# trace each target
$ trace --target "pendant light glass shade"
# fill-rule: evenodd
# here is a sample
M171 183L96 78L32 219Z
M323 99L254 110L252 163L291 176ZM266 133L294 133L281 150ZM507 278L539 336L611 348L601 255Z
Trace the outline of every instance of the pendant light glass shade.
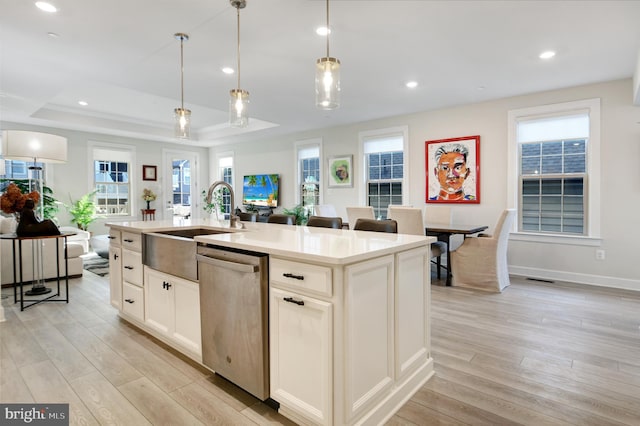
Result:
M237 88L230 90L229 113L229 122L232 127L246 127L249 123L248 107L249 105L249 92L240 88L240 9L246 7L246 0L230 0L231 5L237 9L237 76Z
M337 58L325 57L317 60L316 67L315 88L316 86L316 107L328 110L340 107L340 62Z
M315 90L316 96L316 106L321 109L328 110L334 109L340 107L340 60L330 57L329 50L329 0L326 0L326 26L327 30L326 51L326 56L317 60L316 65Z
M175 126L174 131L175 137L183 139L190 139L190 131L191 111L187 109L179 108L175 108L174 111Z
M174 108L174 118L175 122L174 131L175 138L186 139L190 139L190 131L191 111L184 108L184 76L183 53L183 42L189 40L189 35L182 33L177 33L173 36L180 41L180 65L181 87L181 108Z
M230 92L229 109L230 113L229 120L231 126L236 127L244 127L248 125L249 119L248 115L249 97L249 92L241 89L232 89Z

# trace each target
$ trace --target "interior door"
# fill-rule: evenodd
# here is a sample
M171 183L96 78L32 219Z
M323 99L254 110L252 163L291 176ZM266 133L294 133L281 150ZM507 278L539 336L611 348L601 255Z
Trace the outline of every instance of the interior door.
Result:
M171 219L178 220L191 218L196 219L202 215L199 210L200 204L200 200L197 181L198 171L197 155L194 153L170 150L164 150L164 169L163 202L165 207L163 211L165 219Z

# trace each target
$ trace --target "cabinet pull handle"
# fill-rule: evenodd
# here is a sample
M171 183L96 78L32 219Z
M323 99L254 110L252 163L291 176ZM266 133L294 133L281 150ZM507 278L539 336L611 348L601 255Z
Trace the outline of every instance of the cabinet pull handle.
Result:
M114 239L117 237L109 235L106 237L109 239Z
M169 282L163 281L163 288L167 290L172 286Z
M130 299L125 299L125 301L131 304L135 303L134 302L134 300Z
M118 254L114 254L114 260L117 260L118 258Z
M300 275L296 275L291 273L283 273L283 276L289 278L291 278L299 280L304 280L304 276Z
M131 270L135 269L131 266L124 266L125 269Z
M302 306L304 306L304 301L300 300L297 300L292 297L284 297L284 301L296 304Z
M124 239L125 242L129 243L133 243L133 240L131 239Z

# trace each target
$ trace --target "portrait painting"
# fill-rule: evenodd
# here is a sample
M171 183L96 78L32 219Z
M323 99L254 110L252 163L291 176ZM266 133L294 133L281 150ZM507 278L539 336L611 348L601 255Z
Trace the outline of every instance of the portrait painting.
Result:
M480 135L427 141L425 147L426 203L451 203L476 204L480 202Z
M353 186L352 168L353 160L353 155L344 155L340 156L329 157L328 162L328 187L349 187Z

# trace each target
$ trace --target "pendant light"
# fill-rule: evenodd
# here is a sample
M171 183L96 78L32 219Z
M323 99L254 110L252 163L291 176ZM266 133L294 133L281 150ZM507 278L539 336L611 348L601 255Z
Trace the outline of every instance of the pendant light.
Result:
M189 35L182 33L177 33L173 36L180 41L180 64L181 86L181 108L174 108L175 128L175 137L182 139L190 139L190 129L191 111L184 108L184 76L183 53L183 46L184 42L189 40Z
M326 48L326 57L319 58L316 63L315 91L316 93L316 106L321 109L330 110L340 107L340 60L330 57L329 50L329 0L326 0L327 33Z
M249 96L249 92L240 88L240 9L246 8L246 0L230 0L231 5L237 9L237 88L230 91L229 112L229 122L232 127L246 127L249 122L248 112Z

